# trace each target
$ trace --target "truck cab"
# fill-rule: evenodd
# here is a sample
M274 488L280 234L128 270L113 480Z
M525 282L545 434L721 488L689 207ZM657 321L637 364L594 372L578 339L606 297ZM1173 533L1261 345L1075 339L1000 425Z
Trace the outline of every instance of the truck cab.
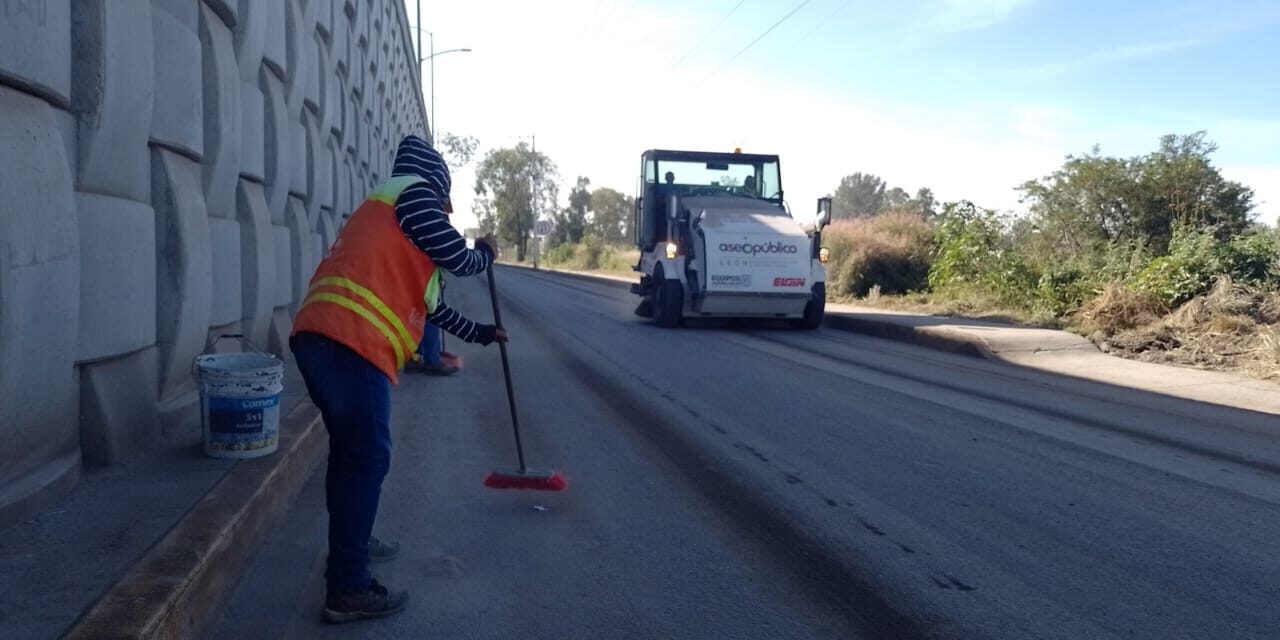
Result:
M643 153L633 229L641 257L635 268L642 276L631 290L642 298L636 314L654 319L661 326L674 327L691 317L785 318L806 329L821 326L825 305L825 274L820 230L830 221L830 198L819 199L817 214L807 228L792 217L784 201L779 156L733 152L650 150Z

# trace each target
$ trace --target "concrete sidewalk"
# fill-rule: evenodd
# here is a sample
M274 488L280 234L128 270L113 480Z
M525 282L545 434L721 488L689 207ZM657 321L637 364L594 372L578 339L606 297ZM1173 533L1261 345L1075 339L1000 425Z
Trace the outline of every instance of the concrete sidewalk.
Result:
M5 585L6 601L0 603L0 635L9 638L42 637L65 633L71 638L133 638L196 636L221 604L226 591L235 583L254 548L295 496L326 450L322 425L315 407L298 396L301 381L292 377L293 411L282 421L280 450L268 457L240 462L200 460L189 451L192 443L184 443L176 459L171 446L153 455L164 463L138 465L151 471L114 480L106 495L91 473L78 490L82 504L118 492L117 499L126 501L147 495L128 483L162 483L184 488L185 493L167 502L168 517L155 519L149 531L159 531L144 554L112 561L127 567L96 576L93 586L72 585L75 575L57 576L45 570L34 592L79 590L63 611L41 611L42 625L18 626L3 621L31 612L30 605L16 602L21 580ZM1019 365L1041 371L1187 399L1272 414L1280 414L1280 385L1233 375L1131 361L1103 354L1084 338L1066 332L1013 326L1000 323L892 312L855 306L830 304L825 326ZM59 556L83 558L117 548L99 538L107 529L88 521L73 525L78 533L41 541L37 530L0 532L0 557L27 564L27 573L41 573L37 565ZM634 279L570 272L554 272L561 276L627 288ZM76 518L64 507L55 507L31 522L38 523ZM32 602L46 602L34 594Z

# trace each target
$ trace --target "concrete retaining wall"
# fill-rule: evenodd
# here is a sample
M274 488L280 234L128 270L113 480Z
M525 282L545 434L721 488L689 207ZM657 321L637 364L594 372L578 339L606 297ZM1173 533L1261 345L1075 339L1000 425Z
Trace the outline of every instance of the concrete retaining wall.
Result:
M170 432L199 433L198 396L189 366L213 334L241 331L283 356L292 319L312 271L370 182L388 168L398 139L409 133L429 134L407 17L401 0L0 0L0 334L0 501L0 527L24 517L73 485L84 465L120 463ZM403 112L385 113L388 103Z

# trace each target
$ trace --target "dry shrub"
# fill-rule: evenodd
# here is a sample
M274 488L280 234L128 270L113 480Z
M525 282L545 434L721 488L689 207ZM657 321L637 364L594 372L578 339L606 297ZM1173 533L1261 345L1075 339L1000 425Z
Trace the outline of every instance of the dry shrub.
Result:
M829 268L829 291L836 295L864 297L876 286L885 295L898 294L925 288L932 259L933 228L921 214L897 211L864 218L837 222L823 231L823 241L831 253Z
M1073 317L1073 323L1086 334L1097 339L1110 337L1122 332L1151 324L1159 320L1168 311L1154 296L1128 288L1120 284L1109 284L1103 290L1101 294L1086 303Z
M1263 378L1280 378L1280 333L1277 326L1261 326L1257 334L1257 344L1252 354L1250 365L1248 369L1251 374Z

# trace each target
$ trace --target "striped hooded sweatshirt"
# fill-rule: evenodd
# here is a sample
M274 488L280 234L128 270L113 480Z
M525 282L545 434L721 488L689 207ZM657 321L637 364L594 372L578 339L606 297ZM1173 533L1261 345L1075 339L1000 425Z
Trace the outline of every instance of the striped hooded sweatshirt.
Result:
M467 276L483 273L495 259L487 246L478 244L476 249L469 249L464 238L450 223L445 210L451 187L451 178L447 167L440 154L421 138L410 134L401 142L397 151L392 176L418 176L425 180L406 189L400 194L395 208L400 228L410 241L429 256L436 266L456 276ZM496 327L471 321L441 301L429 318L430 322L467 342L475 342L487 345L494 340Z

